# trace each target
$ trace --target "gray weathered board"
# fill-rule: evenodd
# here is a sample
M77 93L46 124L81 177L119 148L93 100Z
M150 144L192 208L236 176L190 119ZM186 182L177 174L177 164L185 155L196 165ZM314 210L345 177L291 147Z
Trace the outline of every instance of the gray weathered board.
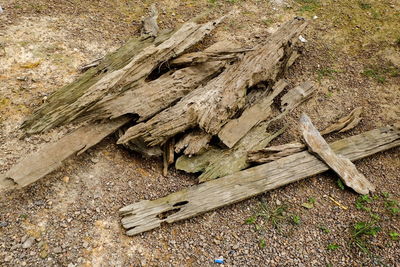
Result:
M296 18L284 24L260 46L245 54L240 61L227 67L225 71L206 84L189 93L173 106L157 114L147 121L133 126L119 139L117 143L125 143L132 139L141 137L151 146L162 144L175 135L198 126L207 133L217 135L221 128L244 107L248 88L256 85L263 81L269 81L273 83L280 79L288 65L298 42L298 37L307 25L306 21L300 18Z
M322 172L330 169L327 165L308 152L304 151L281 159L245 170L173 193L165 197L151 201L145 200L121 208L122 224L126 230L127 235L135 235L158 227L164 222L171 223L192 217L251 197L259 194ZM368 156L400 145L400 128L395 126L380 128L334 142L330 146L334 152L354 161Z
M306 114L302 114L300 121L300 126L302 133L304 139L310 151L315 154L320 158L330 167L337 173L347 186L353 189L358 193L363 194L367 194L371 191L375 191L375 186L365 178L365 176L357 170L356 166L347 158L343 156L337 155L337 153L333 151L316 128L312 123L310 118Z
M306 145L297 142L281 145L268 147L253 151L249 151L247 155L247 161L255 163L266 163L272 161L306 150ZM352 129L357 126L361 119L361 114L362 108L356 108L349 114L341 118L336 122L329 126L321 132L321 135L326 135L336 131L340 132L344 132Z
M226 149L212 147L207 151L201 154L191 157L184 155L178 158L175 165L177 169L193 173L202 172L198 181L203 182L228 175L247 168L249 164L247 161L247 153L252 150L260 149L265 147L275 138L284 132L284 128L272 133L268 131L271 122L283 119L285 116L300 104L313 95L316 89L313 84L307 81L292 89L281 97L286 100L283 111L277 114L269 113L267 117L264 117L266 120L251 128L232 148ZM271 94L276 95L286 87L286 83L282 81L278 81ZM252 120L251 124L257 120ZM258 105L257 101L254 105Z
M23 187L28 185L38 180L61 166L63 161L74 155L78 155L95 145L129 121L129 117L120 117L120 118L104 123L93 123L80 128L58 140L57 142L46 144L37 151L30 154L15 165L7 172L3 175L0 175L0 189L4 188Z
M220 18L203 24L198 24L192 21L183 24L179 29L172 33L159 34L156 39L152 38L142 39L134 38L116 52L109 55L96 67L87 71L82 77L51 95L45 104L35 111L33 115L25 121L22 127L29 133L38 133L76 120L76 119L86 115L89 109L95 109L97 103L106 97L117 96L128 90L133 91L141 87L152 72L163 64L174 58L178 57L186 52L200 41L207 35L224 19Z

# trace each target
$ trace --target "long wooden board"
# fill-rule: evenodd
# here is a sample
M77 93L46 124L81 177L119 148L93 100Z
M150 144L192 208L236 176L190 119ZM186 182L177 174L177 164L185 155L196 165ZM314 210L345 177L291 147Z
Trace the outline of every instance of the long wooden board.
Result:
M37 151L30 154L15 165L7 172L3 175L0 175L0 189L7 189L15 187L24 187L38 180L61 166L63 161L72 156L81 154L88 149L98 143L106 137L114 132L129 121L129 117L122 117L115 120L108 121L104 123L94 123L84 126L65 136L56 142L45 145Z
M325 171L329 169L327 165L308 152L304 151L278 160L255 167L246 170L173 193L165 197L151 201L144 200L122 208L120 212L122 216L122 225L127 231L127 235L135 235L159 227L164 222L171 223L189 218L254 196L265 192ZM366 157L375 153L389 149L400 145L400 127L383 127L335 142L330 145L334 152L348 158L353 161Z
M363 194L367 194L371 191L375 191L375 186L365 178L365 176L357 170L356 166L347 158L336 154L330 147L321 134L312 123L310 118L306 114L302 114L300 121L300 125L303 137L310 151L315 154L320 158L339 175L346 185L353 189L358 193Z

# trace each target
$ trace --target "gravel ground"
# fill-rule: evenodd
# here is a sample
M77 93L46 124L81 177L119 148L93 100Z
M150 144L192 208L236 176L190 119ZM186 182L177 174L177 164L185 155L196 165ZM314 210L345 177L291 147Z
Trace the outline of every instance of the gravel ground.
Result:
M116 145L114 137L110 137L78 158L69 159L61 168L29 187L16 191L0 193L0 266L212 266L214 260L223 257L226 266L397 266L400 260L400 242L389 233L400 233L400 223L395 201L400 199L400 148L393 149L356 162L359 170L376 185L377 191L371 198L371 203L359 202L365 210L356 207L358 196L349 189L341 190L337 184L337 175L329 172L277 189L254 198L178 223L132 237L125 236L119 220L118 208L143 199L155 199L197 183L196 177L172 170L166 178L161 175L161 161L144 159ZM254 39L260 42L282 22L298 14L310 18L311 24L303 36L308 40L304 52L287 76L292 86L309 78L319 85L317 95L298 109L287 120L290 129L272 143L281 144L299 139L297 123L300 113L305 111L320 129L357 106L364 107L364 118L359 126L348 133L328 136L328 142L399 121L400 114L400 78L398 73L400 65L400 26L398 20L400 8L396 1L343 2L306 0L288 1L175 1L165 0L157 2L161 10L160 26L165 28L176 25L204 11L209 11L211 18L234 10L237 14L228 18L206 42L226 38L248 44ZM31 1L3 0L0 4L4 10L0 17L0 173L4 173L19 159L44 143L50 142L71 131L71 127L60 128L42 135L23 138L17 126L52 92L78 76L77 67L118 48L132 35L137 34L138 22L153 1L67 1L45 0ZM373 221L381 230L374 236L363 236L367 250L360 250L352 233L353 224ZM328 198L333 198L349 208L345 211ZM306 209L301 204L315 201L314 208ZM271 215L269 219L253 216L261 212ZM264 202L268 206L263 210L259 208Z

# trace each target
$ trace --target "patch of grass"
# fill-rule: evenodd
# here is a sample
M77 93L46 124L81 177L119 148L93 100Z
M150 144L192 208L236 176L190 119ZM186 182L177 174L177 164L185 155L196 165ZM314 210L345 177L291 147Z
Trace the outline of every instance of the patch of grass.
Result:
M251 224L256 226L257 229L257 222L258 218L260 218L264 219L269 222L273 225L273 227L278 229L281 222L285 219L285 215L283 214L287 211L287 206L285 205L281 205L272 210L268 207L266 203L262 202L259 207L258 211L252 216L246 219L245 222L247 224Z
M266 243L265 239L260 239L260 240L259 244L260 248L265 248L266 247Z
M393 231L389 233L390 238L394 241L398 241L400 238L400 234L397 232Z
M337 182L338 187L342 190L346 189L345 188L345 186L342 180L340 179L338 179Z
M375 214L371 213L370 216L371 218L377 221L381 220L380 219L380 216L377 214Z
M293 215L292 217L292 221L295 225L299 225L301 223L301 219L300 216L296 215Z
M399 204L397 200L391 199L389 199L385 201L385 206L388 211L393 215L398 215L400 212Z
M360 221L362 222L356 222L352 227L352 237L353 241L352 242L356 247L360 249L365 253L369 253L368 245L369 245L368 241L368 237L375 236L381 231L381 229L376 223L376 221L366 222Z
M334 76L334 74L338 73L339 71L334 69L328 68L323 68L318 70L317 69L318 79L319 81L323 79L322 78L326 77L331 78L335 77Z
M319 225L319 229L325 233L326 234L328 234L332 231L330 229L326 227L321 225L320 227Z
M363 195L359 197L358 197L355 203L356 208L362 210L369 212L371 211L371 209L370 207L366 207L367 204L372 203L373 200L367 195Z
M340 245L339 245L335 243L330 243L332 244L328 244L327 248L328 250L332 250L332 251L337 249L340 248Z
M362 76L363 75L367 77L371 78L375 80L379 83L384 83L386 82L386 78L383 76L379 70L371 68L367 68L362 72Z
M365 9L371 9L372 7L372 5L371 4L367 2L359 1L359 4L360 8Z
M394 231L389 233L390 238L394 241L398 241L400 237L400 234Z
M300 12L312 12L319 8L319 1L317 0L296 0L297 3L301 5L301 7L299 9Z

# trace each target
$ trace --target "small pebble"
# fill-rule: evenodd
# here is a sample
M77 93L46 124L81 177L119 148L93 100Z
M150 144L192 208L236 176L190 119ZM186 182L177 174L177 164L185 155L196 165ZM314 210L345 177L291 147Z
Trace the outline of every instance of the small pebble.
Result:
M68 176L64 176L63 179L64 182L67 183L69 182L70 178Z
M26 249L31 247L33 244L35 240L35 238L34 237L30 237L26 239L26 242L25 240L22 246L22 248Z
M54 253L58 254L62 252L62 248L61 247L57 247L55 248L54 249Z
M6 222L1 221L0 223L0 227L7 227L8 225L8 223Z
M301 35L298 37L300 41L304 43L309 42Z

